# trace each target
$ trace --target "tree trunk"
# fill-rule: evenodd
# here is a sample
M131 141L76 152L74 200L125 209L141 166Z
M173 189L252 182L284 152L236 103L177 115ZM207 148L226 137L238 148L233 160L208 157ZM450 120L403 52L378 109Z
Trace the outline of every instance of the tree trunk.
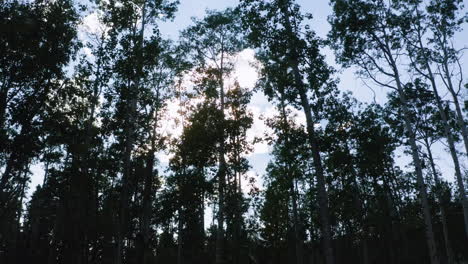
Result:
M235 206L236 206L235 211L233 242L233 264L241 264L241 245L240 241L241 239L242 217L242 212L241 214L242 206L242 192L240 182L241 176L241 172L235 172L234 176L235 176L234 182ZM239 160L239 158L237 155L236 159Z
M303 242L300 236L301 228L302 225L300 224L298 215L297 200L296 189L294 185L294 182L291 182L291 190L293 215L293 219L295 238L295 246L296 260L296 264L302 264L304 263L303 256Z
M416 141L416 137L414 129L412 125L410 113L408 108L408 104L398 69L397 64L391 51L391 50L386 33L384 31L386 39L381 49L386 54L386 58L393 72L393 76L395 80L397 90L401 104L401 108L403 115L405 129L409 140L413 161L415 168L417 183L419 190L419 194L422 206L425 225L426 240L429 252L431 264L438 264L440 263L437 251L431 218L430 208L428 203L426 186L424 180L418 148Z
M448 119L441 101L433 78L431 78L431 81L436 100L437 105L442 121L444 128L444 133L448 143L450 152L454 165L455 174L457 182L459 189L460 200L462 204L463 211L464 217L465 233L468 239L468 202L466 196L465 188L462 175L459 161L455 146L454 140L450 130L450 126L448 123ZM432 75L432 73L429 74Z
M443 70L442 78L445 78L445 83L452 97L456 112L457 122L461 130L462 137L464 142L465 150L466 155L468 155L468 133L466 125L462 111L458 100L458 96L456 92L455 93L455 88L453 84L451 74L449 68L449 64L448 60L449 55L445 47L443 50L443 55L444 59L442 65L442 72ZM441 44L446 47L445 43Z
M293 178L291 167L289 163L293 157L289 156L288 161L286 165L286 169L288 174L286 177L290 180L290 193L292 200L293 219L295 239L295 244L296 264L304 264L303 255L304 255L303 250L303 242L300 236L300 234L302 227L298 218L297 199L297 195L295 185L294 176ZM285 109L285 102L284 93L285 92L281 91L281 95L280 102L281 112L284 124L286 147L288 151L288 155L290 155L289 150L289 125Z
M425 145L427 150L429 161L433 175L436 186L440 209L442 226L443 228L443 232L445 248L448 261L448 264L454 264L454 257L453 252L449 238L447 221L446 217L446 213L441 187L441 183L436 170L435 165L430 146L425 138Z
M424 220L425 224L425 228L427 244L429 252L431 264L439 264L439 258L437 252L431 217L430 209L427 197L427 191L422 172L421 163L415 137L414 131L412 127L409 111L407 105L407 101L399 77L398 73L396 73L396 78L400 100L402 105L403 116L406 130L409 140L411 149L414 166L415 166L417 182L419 190L421 203L422 203Z
M216 264L220 264L224 263L224 208L225 198L224 196L226 176L226 172L225 147L224 123L225 119L224 111L225 105L225 97L223 74L224 69L223 66L224 58L224 54L222 51L221 56L219 79L220 87L220 108L222 116L221 140L219 150L219 159L218 182L218 204L217 227L216 239L215 262Z
M183 210L182 206L179 210L178 228L178 238L177 257L177 264L182 264L184 263L183 244Z
M443 65L443 71L446 79L447 87L452 96L453 102L455 106L457 122L460 128L465 147L465 152L468 156L468 133L466 125L462 111L459 103L458 98L453 85L448 66L448 59L445 57ZM465 229L465 233L468 239L468 200L466 194L466 190L464 184L463 179L461 175L457 158L457 164L455 164L457 182L459 190L460 198L463 208ZM455 147L450 145L449 142L449 146L452 157L456 156ZM445 50L444 51L444 56L448 56ZM446 128L444 123L444 130ZM453 154L452 154L452 146L453 148ZM456 171L458 167L458 172Z
M96 73L96 79L94 82L92 96L90 113L85 123L83 142L72 142L71 150L76 149L76 153L72 153L72 172L70 186L70 191L68 199L67 214L71 222L69 229L72 234L68 239L72 239L71 246L67 262L81 264L88 263L89 245L88 237L90 236L89 229L91 206L91 198L94 193L92 191L93 179L89 172L89 159L91 147L92 136L92 128L95 117L95 113L99 97L99 93L98 89L101 67L101 60L98 58Z
M306 125L309 142L311 147L313 162L317 179L317 184L319 208L319 213L321 221L321 230L323 238L323 248L326 261L327 264L335 264L332 244L331 231L329 216L328 201L328 197L325 185L325 177L317 141L314 129L314 123L307 93L299 69L298 54L295 48L295 43L294 42L290 44L291 52L290 56L291 63L291 67L293 71L295 86L299 93L301 102L306 118ZM285 19L284 25L287 32L289 32L292 37L294 33L290 21L288 8L283 4L281 7L281 12L283 12Z
M137 263L145 264L149 264L151 260L152 256L152 252L150 247L151 231L150 227L151 223L152 210L153 188L154 175L153 175L155 159L156 145L157 133L156 128L159 120L160 92L160 87L156 87L156 105L152 112L153 117L155 122L152 129L150 133L151 147L148 154L146 161L145 181L144 186L142 206L143 211L141 216L141 220L140 231L142 241L141 242L140 252L137 252L137 256L141 260Z
M152 204L153 192L153 182L154 174L153 176L154 164L155 158L153 150L148 154L147 162L146 163L145 180L143 193L142 210L140 229L141 241L140 251L137 253L137 257L141 260L137 263L145 264L149 264L151 260L151 250L150 246L151 232L150 225L151 227Z
M310 107L307 96L303 88L300 88L300 95L302 104L306 117L307 129L309 141L310 141L313 158L313 162L317 179L318 198L319 204L319 209L321 221L321 229L323 237L323 241L324 251L326 259L326 264L334 264L334 259L332 245L330 221L329 220L328 197L325 185L325 181L324 172L320 155L313 125L313 121ZM296 82L301 79L296 78ZM294 70L298 72L298 68Z
M429 59L425 53L423 53L424 57L424 67L426 68L427 72L426 78L430 81L443 126L444 126L444 135L446 138L448 143L451 156L454 164L455 174L460 192L460 202L461 200L464 215L465 233L468 238L468 201L466 197L465 188L461 171L459 160L457 155L454 141L450 126L448 122L448 118L445 112L437 87L434 74L431 69ZM465 124L458 101L457 96L453 88L453 85L448 70L447 63L444 63L444 72L447 79L447 86L453 97L457 114L457 121L461 129L463 139L465 144L466 152L468 155L468 137ZM424 49L424 45L423 45L420 26L418 29L418 44L420 49Z
M351 164L352 168L351 169L353 180L352 182L355 189L353 193L354 205L358 213L358 219L362 227L361 235L360 236L362 248L362 264L369 264L369 256L367 240L368 240L368 231L367 224L365 218L365 209L362 202L361 197L361 192L359 188L358 180L358 176L354 167L354 164ZM348 142L346 142L345 147L345 151L351 155L351 152L348 145Z
M123 263L123 253L124 241L127 231L129 204L129 192L131 180L131 158L134 142L134 135L135 129L134 125L137 108L138 88L139 90L142 69L141 52L143 48L144 34L146 14L146 1L144 1L142 7L142 22L139 34L140 38L138 44L137 67L134 80L133 91L130 91L129 106L126 118L125 132L125 145L123 165L124 169L122 177L122 182L120 196L120 200L119 227L117 231L117 237L116 264L120 264ZM136 24L134 29L136 31Z
M86 238L87 207L86 190L86 179L80 173L79 167L81 162L80 153L71 153L72 158L71 171L74 172L70 177L69 184L69 190L65 198L65 204L67 221L69 221L68 226L65 230L65 235L64 240L69 242L65 247L65 251L64 255L66 263L77 264L83 264L87 263L88 242ZM73 141L71 148L76 148L79 143Z
M7 135L3 135L5 127L6 121L7 101L8 88L6 83L2 83L2 86L5 86L5 88L2 88L0 91L0 138L2 138ZM6 147L4 143L0 143L0 153L4 151L2 150Z

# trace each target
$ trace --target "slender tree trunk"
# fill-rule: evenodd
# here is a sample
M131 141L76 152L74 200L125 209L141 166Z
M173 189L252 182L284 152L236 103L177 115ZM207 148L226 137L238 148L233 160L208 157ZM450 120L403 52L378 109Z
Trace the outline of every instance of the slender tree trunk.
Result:
M124 161L123 165L124 169L122 180L120 196L120 204L119 223L119 227L117 233L117 245L116 258L117 264L121 264L123 261L123 254L124 240L126 235L127 229L127 218L129 203L129 194L131 171L131 154L133 147L133 133L131 127L130 129L132 117L129 117L129 120L125 130L126 138L125 150L124 155ZM132 98L131 103L131 109L129 112L129 116L134 114L130 114L136 107L136 100Z
M403 115L405 128L409 139L413 161L415 167L416 173L417 182L419 190L420 200L421 200L425 225L426 238L428 247L431 264L438 264L440 263L437 251L431 218L430 208L428 202L426 186L424 180L422 172L421 163L419 155L417 143L416 142L414 130L411 123L411 120L407 104L407 100L403 89L395 63L392 64L395 74Z
M155 156L153 150L149 154L146 164L145 179L143 194L142 209L143 211L141 217L140 231L141 239L141 244L140 251L136 253L140 259L139 263L144 264L150 263L151 259L151 250L150 246L151 232L150 225L151 227L152 204L153 192L153 179L154 177L153 172L154 168Z
M8 102L8 95L10 87L10 78L8 78L5 73L5 75L1 84L0 91L0 139L6 138L7 135L5 130L7 122L7 116ZM5 150L6 146L6 142L0 142L0 153L1 153ZM1 188L0 191L1 193Z
M462 204L463 211L464 217L465 233L468 238L468 200L467 200L463 178L459 161L455 146L454 140L452 134L450 130L450 126L448 123L448 119L438 93L437 89L435 85L435 80L431 77L431 81L436 100L437 106L443 123L444 129L444 133L448 143L450 152L454 165L455 174L457 182L459 189L460 200ZM429 76L433 76L431 72Z
M294 182L291 182L291 190L293 215L293 219L295 238L295 246L296 260L296 264L302 264L304 263L303 254L303 242L300 236L301 229L301 225L299 221L298 212L297 200L296 189L294 185Z
M234 232L234 243L233 262L235 264L240 264L241 250L241 242L240 244L241 236L241 230L242 216L241 212L242 202L242 192L240 184L241 172L235 172L234 187L235 200L235 204L236 208L235 209ZM236 159L239 160L239 158L237 155Z
M300 234L302 227L299 220L298 216L297 199L297 195L291 168L289 161L290 162L292 158L290 155L289 150L290 143L289 145L289 125L286 113L285 106L285 102L284 93L285 92L281 91L281 95L280 102L281 112L284 124L284 130L286 143L286 147L288 151L288 161L286 164L286 169L288 174L287 177L290 182L290 194L292 199L293 219L295 239L295 244L296 264L304 264L303 254L304 256L303 249L303 242L300 236Z
M116 264L120 264L123 263L123 256L124 242L127 231L129 205L130 187L131 179L130 179L132 170L131 165L131 158L134 141L134 135L135 129L134 125L137 108L138 89L140 88L140 82L142 70L141 52L143 48L144 34L146 19L146 1L144 1L142 7L142 22L139 34L137 61L135 77L133 81L134 85L132 91L130 91L129 107L126 118L125 132L125 141L124 160L123 165L124 169L122 177L122 184L120 196L120 202L119 225L117 232ZM136 24L134 29L136 32Z
M3 135L5 127L6 120L7 100L8 89L5 88L4 90L3 87L0 91L0 135L1 137L5 136ZM3 150L5 146L6 148L5 144L0 142L0 154ZM6 86L6 84L2 84L2 86Z
M313 121L310 107L307 96L303 88L300 91L300 95L303 108L306 116L307 130L312 152L313 162L317 179L317 187L318 193L319 209L321 221L321 228L323 239L324 252L327 264L332 264L335 262L333 252L331 234L331 230L329 218L328 197L325 185L325 177L317 141L313 125ZM296 82L299 80L296 78Z
M394 207L394 202L391 190L385 175L386 174L382 175L383 185L384 191L388 217L388 225L390 232L389 243L390 247L388 251L390 256L389 261L391 263L399 263L398 259L399 255L398 253L395 253L396 249L395 241L397 241L398 236L394 221L397 219L395 205Z
M178 235L177 242L178 240L177 255L177 264L182 264L184 263L183 244L183 223L184 219L183 218L183 209L182 206L179 210L178 228Z
M441 78L445 78L445 83L452 97L456 112L456 116L458 125L459 125L464 143L466 156L468 153L468 132L465 120L464 121L464 116L462 112L456 91L452 81L452 77L450 72L449 65L448 52L445 43L441 43L443 47L443 54L442 71L443 73Z
M198 213L199 229L198 233L199 232L201 240L199 246L199 251L198 253L202 254L202 258L199 259L205 259L206 254L205 243L203 242L205 238L205 217L204 219L205 205L204 203L205 199L205 195L204 190L200 190L199 199L199 209Z
M409 140L413 162L415 168L417 183L419 190L419 197L421 201L424 221L425 225L426 240L428 248L431 264L438 264L440 263L437 251L431 218L429 203L427 197L427 191L422 171L421 162L417 145L415 132L413 126L403 85L400 78L400 75L397 64L391 51L392 50L388 41L388 36L384 30L385 39L383 43L379 40L381 50L385 53L385 57L393 72L393 77L395 81L398 94L401 104L401 108L403 115L405 129Z
M454 257L448 232L448 227L447 223L445 205L444 206L443 196L441 192L441 183L436 170L435 165L430 146L425 138L425 144L428 155L429 161L433 175L437 190L437 197L438 195L441 217L441 221L442 223L445 248L448 261L448 264L454 264Z
M446 137L450 152L454 165L456 179L459 188L460 200L461 201L464 215L465 233L468 238L468 201L466 196L465 189L459 161L455 146L455 144L449 123L448 122L448 118L446 114L440 97L438 91L435 79L434 73L433 73L429 63L429 59L425 53L423 53L424 57L424 67L426 68L427 72L426 78L430 81L436 102L444 129L444 136ZM453 88L454 88L448 70L447 62L445 59L444 67L444 71L448 88L453 97L457 114L457 122L461 129L463 139L465 144L466 152L468 155L468 134L461 110L458 102L458 98ZM424 45L423 45L420 26L417 28L419 49L424 49ZM445 50L443 55L446 55Z
M86 256L86 252L88 249L88 244L86 240L85 229L87 219L86 214L87 203L85 197L84 198L86 191L84 178L79 173L80 162L79 153L72 153L72 172L77 173L71 176L69 188L69 192L66 198L65 197L67 221L69 221L69 227L66 228L66 234L65 241L69 241L69 243L65 248L65 262L73 264L83 264L87 262ZM77 142L73 143L77 145Z
M73 175L71 176L70 191L68 202L68 214L71 222L70 227L72 234L70 238L72 246L68 256L67 263L72 263L83 264L88 263L89 247L88 237L90 237L88 225L90 222L90 216L92 201L91 197L94 193L92 192L93 180L89 172L89 159L92 137L92 128L95 117L95 112L99 98L99 93L98 89L100 80L101 60L98 59L96 74L96 79L94 82L91 103L90 113L85 123L84 136L83 142L74 142L72 147L79 150L73 155L72 168Z
M365 209L363 205L363 201L361 199L361 192L359 188L358 180L358 176L353 163L351 164L352 168L351 169L353 180L352 182L355 189L356 190L352 193L354 201L354 205L358 213L358 219L362 227L361 236L360 234L362 249L362 264L369 264L369 256L367 240L368 240L368 231L367 224L365 218L366 218L365 213ZM351 155L351 152L347 141L345 147L345 151Z
M222 51L220 64L221 66L219 75L220 91L220 108L222 116L222 123L221 140L219 148L219 165L218 176L218 203L217 228L216 239L215 262L216 264L220 264L224 263L224 210L225 198L224 196L226 180L226 162L225 158L224 125L225 118L224 114L225 102L224 80L223 79L224 75L223 71L224 71L223 65L224 61L224 54Z
M60 214L61 206L60 204L56 211L57 215L55 216L54 225L52 231L48 253L48 258L47 263L49 264L53 264L57 263L57 247L57 233L59 229L60 225Z
M460 128L465 147L465 152L467 156L468 154L468 133L465 121L464 120L464 116L461 109L457 94L455 92L452 87L450 90L454 103L456 112L457 120L457 122ZM451 81L452 80L448 79L449 86L452 86Z
M140 235L141 233L142 244L140 248L140 252L136 252L141 261L138 263L145 264L149 264L152 256L152 252L150 247L151 231L150 227L151 225L152 208L153 190L153 183L154 177L153 173L154 169L156 146L157 133L156 129L159 119L159 113L160 87L157 87L156 96L156 105L153 111L154 115L153 115L155 123L154 122L153 128L150 133L151 147L146 160L146 164L145 179L143 195L142 207L143 211L141 216Z
M291 67L293 72L295 85L299 93L301 102L306 118L306 126L309 142L311 147L313 162L317 179L317 184L319 208L319 213L321 221L321 230L323 238L323 247L325 258L327 264L334 264L335 262L332 244L331 229L329 217L328 197L325 185L325 178L319 148L314 129L314 123L308 97L307 96L307 92L302 79L299 68L297 49L295 49L295 44L294 42L290 44L291 50ZM283 4L280 11L284 14L285 21L284 25L286 30L290 35L292 37L294 33L290 21L289 9Z
M460 105L457 94L454 87L448 65L448 61L446 52L444 49L444 53L445 59L444 58L443 68L444 76L446 80L447 87L452 96L452 97L456 112L456 117L458 125L460 128L465 147L465 153L468 158L468 132L462 111ZM466 191L463 179L460 172L458 161L455 165L457 182L459 190L460 198L462 204L464 216L465 232L468 239L468 200L466 195ZM449 146L452 157L456 156L455 148L454 143L452 147L449 142ZM458 172L456 171L458 167Z

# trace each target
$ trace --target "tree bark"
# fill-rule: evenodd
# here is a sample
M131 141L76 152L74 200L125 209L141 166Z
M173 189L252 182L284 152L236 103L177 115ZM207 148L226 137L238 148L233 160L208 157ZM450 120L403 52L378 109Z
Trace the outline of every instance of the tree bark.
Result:
M328 197L325 185L325 178L318 143L315 135L313 118L305 86L299 69L298 54L294 41L293 40L290 46L291 52L290 57L294 80L294 83L299 93L301 104L305 114L306 120L306 126L309 142L311 147L313 162L317 179L317 184L319 208L319 213L321 221L321 230L323 238L323 247L325 258L327 264L334 264L335 262L333 251L331 233L331 229L329 217ZM291 25L289 12L288 8L282 0L282 4L280 8L284 16L284 25L286 30L289 34L289 37L293 37L294 33Z
M464 118L455 88L453 84L451 74L449 68L449 56L446 45L445 41L440 40L442 48L443 46L442 53L443 51L442 71L443 73L441 78L445 78L445 83L452 97L456 112L457 122L460 128L462 136L464 142L465 150L466 155L468 155L468 132ZM445 40L445 35L444 38Z
M143 195L142 208L143 211L141 216L140 235L141 233L142 244L140 248L140 252L137 252L137 254L140 259L139 263L144 264L148 264L151 262L152 252L150 247L151 233L151 222L152 210L153 188L154 177L153 173L154 169L156 146L157 132L156 130L159 119L160 93L160 87L156 86L156 104L152 114L155 122L150 132L151 147L147 155L146 164L145 179Z
M403 117L406 130L409 140L411 149L414 166L415 166L417 182L419 190L421 203L422 203L424 220L425 224L425 228L427 244L429 251L430 258L431 264L439 264L439 258L437 252L431 217L430 209L427 197L427 191L422 172L421 163L416 142L414 131L412 127L409 111L407 105L407 101L398 75L396 73L396 78L400 100L402 105Z
M300 236L300 234L302 227L299 220L298 216L297 201L297 195L295 185L295 181L292 172L290 163L293 157L289 156L286 163L287 178L290 182L290 193L292 200L293 219L295 239L295 244L296 264L304 264L303 253L303 242ZM284 130L286 147L288 151L288 155L292 155L289 152L290 143L289 138L289 125L286 113L285 106L285 102L284 93L282 90L280 93L280 102L281 112L284 124Z
M446 137L450 152L454 165L455 174L460 192L459 192L463 210L464 217L465 233L468 238L468 201L466 196L465 189L459 161L455 146L455 141L454 141L450 126L448 122L448 118L445 112L437 87L434 74L430 66L430 61L426 54L423 51L424 65L427 72L426 78L430 81L436 102L444 129L444 136ZM468 137L464 121L455 91L454 91L452 82L448 70L447 61L445 58L444 63L444 70L447 86L454 99L455 106L457 114L457 120L458 124L461 128L463 138L465 145L467 155L468 153ZM424 46L422 40L421 30L420 25L417 25L418 48L424 51ZM444 55L446 55L446 51L444 49Z
M225 100L224 81L223 79L224 75L223 71L224 71L223 65L224 61L224 53L222 50L221 57L219 78L220 88L220 108L222 116L222 125L221 131L219 151L219 168L217 178L218 176L218 204L217 227L216 239L215 260L215 264L220 264L224 263L224 205L225 201L224 193L225 189L226 173L225 146L225 135L224 131L225 115L224 116Z
M177 242L178 240L177 255L177 264L182 264L184 263L183 240L183 220L184 222L183 215L183 209L182 207L177 211L179 211L178 228L178 237Z
M458 100L458 96L454 88L448 64L448 55L446 49L443 49L444 58L442 68L443 66L443 74L446 80L447 87L452 96L452 97L456 112L456 117L458 125L460 128L465 147L465 154L468 155L468 132L462 111ZM459 168L459 164L455 164L457 183L459 189L460 199L462 203L464 218L465 229L465 233L468 239L468 200L466 195L466 191L462 177ZM454 143L451 147L450 142L449 144L450 151L453 157L452 150L456 157L456 155ZM458 173L457 170L457 166L458 165Z
M403 115L403 120L406 132L410 145L411 152L416 174L417 183L419 190L419 194L422 206L423 216L425 224L425 228L426 240L428 248L431 264L438 264L440 263L437 251L431 218L430 208L428 203L426 186L422 172L421 161L419 155L415 132L412 126L411 118L406 97L398 68L392 52L391 44L389 42L385 28L383 32L384 36L384 41L374 34L375 41L378 43L380 49L384 54L388 64L393 72L392 77L395 79L396 87L401 104L401 108Z
M431 149L429 144L425 138L425 144L428 155L428 157L432 172L436 186L437 190L437 194L439 201L439 207L441 215L441 219L443 230L444 241L448 264L454 264L454 256L449 237L445 206L444 203L443 196L441 192L441 183L436 170L434 161Z
M120 195L119 226L117 232L117 237L116 264L120 264L123 263L123 255L124 241L127 231L128 212L130 191L129 191L131 180L131 158L134 142L134 120L137 109L138 90L140 85L140 81L142 69L141 53L144 45L144 35L146 15L146 1L144 1L142 7L142 22L139 34L138 49L136 71L134 79L133 91L130 91L129 106L126 118L125 132L125 145L123 165L124 169L122 177L122 182ZM136 32L136 24L134 29Z

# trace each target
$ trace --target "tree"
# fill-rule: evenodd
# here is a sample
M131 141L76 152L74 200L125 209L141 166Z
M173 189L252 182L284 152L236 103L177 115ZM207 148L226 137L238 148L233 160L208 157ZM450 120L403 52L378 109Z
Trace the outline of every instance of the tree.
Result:
M302 13L294 0L242 0L236 8L207 12L182 31L178 39L166 39L159 31L160 22L174 18L178 0L34 1L6 0L0 7L0 263L144 263L297 263L438 263L439 252L441 262L458 263L468 258L462 213L464 194L463 156L457 150L457 143L463 139L463 120L459 91L463 85L461 50L456 50L451 41L464 23L461 0L425 1L333 0L332 29L328 40L321 40L312 29L312 15ZM390 89L385 105L360 102L349 92L342 92L337 88L339 72L327 65L323 52L328 45L335 49L338 61L345 66L358 66L357 77L370 79L378 86ZM254 89L243 87L245 53L255 52L258 79ZM451 183L442 168L448 161L445 151L451 155L457 182ZM267 112L256 120L257 103L263 95L275 108L261 104L260 109ZM257 142L269 145L269 153L252 153ZM400 168L401 161L409 155L414 159ZM267 164L265 172L257 171L259 162ZM29 185L42 176L43 180L37 187ZM447 90L450 100L440 97ZM262 121L267 129L258 132Z
M232 246L231 254L233 263L243 263L244 256L242 247L246 242L244 222L243 214L247 211L245 198L243 194L242 183L242 179L245 178L250 166L248 160L244 156L253 150L247 137L247 131L252 127L253 121L253 117L248 107L253 92L241 87L236 81L232 87L226 94L226 109L227 115L225 128L227 137L226 152L228 157L227 161L230 178L230 184L227 195L227 226L231 226L230 234L232 238Z
M468 205L458 156L455 146L454 134L449 123L445 108L439 95L440 88L437 84L437 76L433 69L434 65L439 69L443 69L442 79L452 95L457 113L457 121L461 131L468 154L468 149L466 141L466 127L460 108L458 101L458 96L453 87L452 78L451 73L447 72L449 63L457 63L456 54L457 52L451 47L442 39L450 38L458 28L458 24L462 22L455 19L460 2L456 1L447 1L443 3L430 2L427 6L421 6L422 3L414 2L410 2L403 4L400 8L404 14L405 18L402 23L402 34L405 38L406 49L408 50L411 67L416 73L429 81L433 90L434 96L443 126L444 135L448 143L450 152L454 165L456 177L460 192L460 200L464 209L465 230L468 230ZM443 50L442 55L435 50ZM448 59L448 51L452 54ZM445 60L440 58L445 56ZM439 66L441 62L444 66Z
M245 26L249 29L248 37L253 46L260 50L258 58L262 63L262 78L265 79L267 93L272 89L283 89L287 99L291 104L302 108L306 118L306 127L317 179L318 197L325 258L328 264L334 263L334 259L332 245L327 193L325 183L325 174L320 154L321 147L318 142L314 127L321 119L321 106L327 95L332 93L334 85L331 75L333 71L326 64L323 57L320 53L320 42L313 32L307 29L305 34L301 33L304 16L300 13L298 5L289 0L268 2L247 0L241 2L241 8L244 13ZM280 74L278 79L271 74ZM298 96L300 98L299 102L295 101Z
M187 124L184 129L180 142L177 142L175 155L170 164L171 170L175 173L168 178L168 184L176 197L172 202L177 204L178 226L178 250L177 263L185 263L186 260L203 261L205 257L204 242L205 244L204 229L205 200L207 196L212 195L212 189L210 183L213 168L216 164L218 150L217 145L220 135L221 120L222 115L217 106L212 100L198 106L187 120Z
M115 263L121 263L124 259L124 241L128 235L130 222L129 211L131 191L136 183L132 161L139 129L141 128L139 117L139 111L145 110L146 102L142 99L146 86L144 85L151 75L149 74L158 62L154 55L160 53L160 38L158 34L156 21L161 18L170 20L176 9L177 1L159 1L155 2L145 1L114 1L107 3L102 3L102 7L107 14L103 22L110 27L109 36L117 41L119 49L116 53L115 63L113 67L115 75L112 90L106 94L111 108L115 107L115 119L109 123L117 129L122 128L122 133L114 133L119 140L117 144L122 160L119 221L119 226L117 230ZM146 186L151 186L149 180L153 177L149 176ZM149 36L145 35L151 27L152 31ZM150 170L153 162L149 161L148 171ZM117 100L113 101L114 94L117 94ZM146 211L148 211L148 201L146 201ZM124 125L119 128L120 122ZM152 155L148 155L150 161ZM147 187L146 193L150 192Z
M228 9L223 12L210 11L203 20L194 21L195 25L186 29L182 34L183 43L188 51L189 55L192 59L195 69L201 75L196 81L197 89L206 96L216 98L220 101L217 104L222 115L221 122L221 135L219 138L219 166L217 174L218 188L218 201L216 247L216 263L222 263L225 261L224 250L224 225L226 214L226 199L225 195L226 191L226 176L228 172L226 161L226 138L227 138L225 125L226 113L225 114L226 103L225 99L226 91L225 80L229 78L233 70L233 55L241 50L242 44L240 36L240 26L238 22L238 15L235 10Z
M434 95L428 89L427 85L423 83L420 79L416 79L414 83L410 83L405 87L405 91L408 96L408 100L411 106L410 110L412 115L416 117L416 140L423 146L424 150L420 150L421 156L425 158L429 164L430 169L430 173L433 177L435 185L434 187L439 204L440 215L440 219L442 223L446 255L449 263L453 263L454 259L453 252L450 241L448 231L446 203L444 196L444 184L439 177L432 151L431 149L433 144L440 140L445 135L441 133L442 127L446 125L447 120L441 119L437 111L438 104L441 103L441 99L436 100L436 104L434 104ZM402 132L401 116L397 113L391 113L392 124L401 127L396 129ZM396 109L399 103L397 95L391 93L388 105L389 109ZM445 118L451 112L445 113L446 109L443 109Z
M463 69L459 57L461 54L462 50L457 50L453 45L453 38L456 32L461 30L461 25L467 21L467 14L460 11L464 9L463 1L457 0L448 0L446 1L431 1L427 4L426 13L428 21L427 26L431 34L428 39L431 44L431 61L437 66L439 75L440 75L444 85L451 94L459 128L462 136L465 147L466 155L468 155L468 131L466 123L458 97L461 89L463 89ZM467 209L468 205L465 196L462 200L464 203L465 223L468 223ZM456 68L459 73L454 73L450 68ZM457 75L460 75L457 81Z
M370 79L380 86L392 89L397 91L400 99L400 108L403 113L405 128L410 143L413 162L416 173L426 229L426 236L431 264L439 263L429 205L427 197L427 191L422 172L421 161L416 140L414 124L408 108L407 96L404 90L405 85L402 80L402 71L399 67L398 59L401 55L402 38L395 30L395 25L399 18L394 11L395 6L391 3L387 5L384 1L338 1L332 1L334 13L330 18L332 29L330 33L330 40L335 43L334 47L336 51L338 60L345 65L355 65L359 67L361 75ZM381 77L388 79L386 80L378 79Z
M22 210L22 205L30 175L29 168L33 161L38 159L44 146L42 141L44 116L42 112L50 100L51 95L62 88L66 82L64 66L71 60L76 52L78 45L76 38L77 13L71 1L57 1L53 2L39 1L31 3L21 3L17 1L5 1L0 4L0 10L2 14L1 27L9 30L2 32L0 48L2 54L0 76L1 81L0 98L0 167L1 171L0 186L0 202L1 214L0 228L3 235L0 239L1 250L8 253L5 255L15 254L14 241L18 234Z
M304 147L303 143L307 138L303 127L295 124L291 115L291 111L286 109L284 98L280 96L280 101L278 104L279 115L277 117L267 120L267 125L274 130L274 134L269 136L269 144L273 146L273 151L274 159L268 164L266 177L267 183L267 189L265 193L265 201L262 209L263 217L263 221L267 224L274 225L265 227L265 234L271 244L271 249L278 253L282 250L282 243L289 240L290 226L290 215L292 211L292 224L294 233L295 263L304 263L304 233L303 224L300 218L298 181L304 180L308 165L307 161L310 155L307 147ZM278 257L272 256L277 261L279 261ZM282 211L277 209L285 207Z

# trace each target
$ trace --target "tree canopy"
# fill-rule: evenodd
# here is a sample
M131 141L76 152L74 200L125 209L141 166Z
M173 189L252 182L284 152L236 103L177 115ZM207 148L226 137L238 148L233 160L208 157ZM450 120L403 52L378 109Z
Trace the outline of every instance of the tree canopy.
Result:
M314 30L318 22L294 0L240 0L236 6L220 10L208 10L171 39L161 33L160 26L179 16L177 0L84 1L74 0L7 0L0 2L0 263L142 264L173 263L255 264L306 263L411 263L452 264L468 262L468 142L465 56L456 39L468 23L462 0L330 0L329 33L321 38ZM340 82L341 71L347 67L355 71L353 77L362 81L362 94L378 89L387 95L385 103L359 101L349 90L351 84ZM258 172L258 157L265 158L265 169ZM253 75L257 76L253 87L244 84ZM31 182L42 177L42 182L34 187ZM332 52L336 63L329 61Z

